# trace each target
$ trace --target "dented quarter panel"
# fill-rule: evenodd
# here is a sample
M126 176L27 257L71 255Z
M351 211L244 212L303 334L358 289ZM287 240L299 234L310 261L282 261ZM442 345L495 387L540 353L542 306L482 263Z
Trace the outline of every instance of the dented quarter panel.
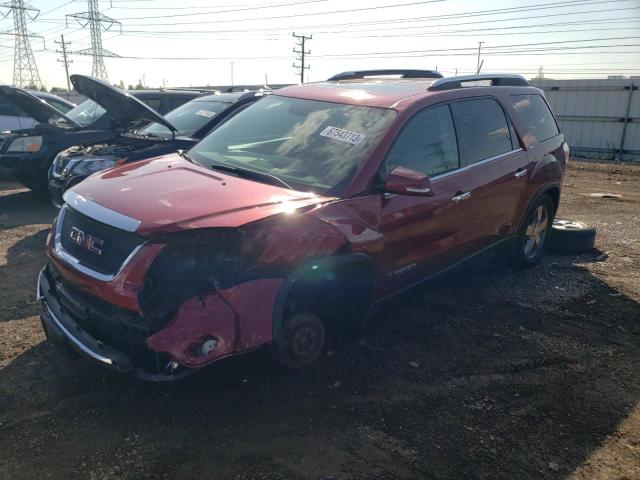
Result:
M152 349L168 353L177 361L186 366L200 366L233 353L251 350L271 341L272 337L272 313L277 293L283 283L284 279L261 279L252 281L215 293L210 293L201 298L195 297L183 303L170 323L164 329L147 338L147 345ZM209 337L215 337L219 342L215 349L207 356L197 355L198 351L191 346Z

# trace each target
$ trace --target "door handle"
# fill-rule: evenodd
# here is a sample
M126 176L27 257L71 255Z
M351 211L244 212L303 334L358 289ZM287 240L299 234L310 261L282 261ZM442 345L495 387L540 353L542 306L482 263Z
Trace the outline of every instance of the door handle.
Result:
M471 197L471 192L466 192L464 193L459 193L452 197L452 201L455 203L459 203Z
M520 168L518 169L517 169L514 175L517 179L518 178L525 176L527 173L527 169L525 168Z

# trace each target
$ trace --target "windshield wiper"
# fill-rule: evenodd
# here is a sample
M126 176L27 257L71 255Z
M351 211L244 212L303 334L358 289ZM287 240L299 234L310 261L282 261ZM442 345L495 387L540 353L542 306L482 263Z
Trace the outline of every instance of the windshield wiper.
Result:
M291 190L295 190L293 187L283 180L276 176L265 172L262 172L249 169L240 168L232 166L218 164L214 164L209 166L209 168L217 170L225 171L236 174L240 176L250 177L257 178L274 181L279 184Z
M191 157L189 156L185 150L177 150L178 155L190 162L200 166L202 166L202 164L201 164Z

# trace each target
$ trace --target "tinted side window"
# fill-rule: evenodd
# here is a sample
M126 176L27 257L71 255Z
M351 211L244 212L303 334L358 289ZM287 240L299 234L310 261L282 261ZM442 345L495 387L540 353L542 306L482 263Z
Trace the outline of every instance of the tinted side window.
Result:
M501 107L495 100L488 98L477 99L458 102L454 104L456 115L461 125L461 133L464 143L465 154L464 163L468 165L511 151L513 147L510 131L505 115Z
M188 97L184 97L180 96L181 97L174 96L170 96L166 98L166 102L167 106L166 105L167 112L171 111L185 103L191 100L193 98Z
M455 129L449 105L445 105L426 109L416 114L401 131L386 158L386 169L387 173L399 166L433 176L453 170L459 167L459 157Z
M541 142L555 136L559 133L558 127L548 106L544 99L539 95L531 94L533 95L514 95L511 97L515 108L529 128L536 141Z
M49 104L63 113L67 113L73 107L57 100L48 98L44 100Z
M158 98L154 98L150 97L147 98L143 97L139 99L142 101L150 107L157 112L161 113L162 109L162 100Z
M5 116L21 117L30 118L27 114L18 107L12 103L3 99L0 99L0 115Z

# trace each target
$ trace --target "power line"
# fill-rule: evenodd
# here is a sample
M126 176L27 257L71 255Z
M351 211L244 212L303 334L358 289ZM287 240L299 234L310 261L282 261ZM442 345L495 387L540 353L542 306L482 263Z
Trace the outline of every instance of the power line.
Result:
M408 29L415 29L434 28L450 26L473 25L491 23L498 23L527 20L521 17L517 17L466 22L459 22L435 25L423 25L383 27L377 26L379 24L383 25L395 23L422 22L429 22L431 17L417 17L412 19L395 19L380 21L358 22L303 26L285 27L251 28L252 32L281 32L285 29L296 28L302 28L313 30L313 34L360 33L371 31L376 32L392 30L406 31ZM169 34L202 34L225 33L242 33L247 29L203 30L182 30L125 30L124 33ZM638 10L640 6L582 11L572 12L573 15L582 14L615 12L619 11ZM316 30L322 27L359 27L372 24L372 28L366 28L362 30L354 30L354 28L333 30ZM537 18L566 17L566 13L536 15ZM151 26L147 24L129 24L129 26ZM202 22L184 22L180 24L197 24ZM596 20L589 20L589 22L596 22ZM524 24L521 28L527 28Z
M349 58L353 59L362 58L414 58L428 56L473 56L477 55L476 47L469 47L467 52L451 52L458 49L431 50L415 51L411 54L402 54L405 52L363 53L331 54L319 55L313 56L319 58L325 58L331 60L338 58ZM553 53L556 55L577 55L582 52L567 52L567 50L574 50L604 48L640 47L640 43L633 44L599 45L584 46L524 49L485 52L484 55L492 55L498 56L505 55L521 55L524 53L533 52L532 55L547 54L535 52L556 52L560 50L565 52ZM186 61L209 60L223 60L227 61L234 60L286 60L291 57L281 56L261 56L229 57L208 57L204 56L190 57L165 57L143 56L129 56L123 55L116 58L142 60L159 60ZM636 54L636 51L614 51L602 50L604 51L583 52L587 54L606 53L631 54Z
M569 1L511 7L507 9L480 10L463 12L452 14L423 16L410 19L405 17L401 18L359 22L305 25L296 27L308 29L316 29L320 27L347 26L368 25L402 23L418 21L437 21L491 15L498 15L539 10L546 10L554 8L566 8L576 6L585 6L633 1L635 0L598 0L576 1ZM431 0L427 2L416 2L386 6L371 7L323 12L310 12L298 14L282 15L270 17L212 20L182 22L160 23L154 22L153 26L167 26L190 25L221 23L231 23L251 21L259 21L288 18L348 13L413 5L417 3L427 3L444 1L446 0ZM620 9L605 9L580 12L572 12L572 14L579 13L596 13L639 8L637 7L628 7ZM151 26L149 23L128 23L129 26ZM278 30L281 28L266 28L258 30ZM566 12L552 16L567 16ZM488 21L492 22L502 21L503 19Z
M612 23L628 23L632 22L637 23L638 19L630 19L627 17L618 17L618 18L587 20L568 22L544 23L501 27L460 29L439 31L433 30L427 32L413 33L402 32L377 35L346 35L338 38L384 38L397 36L408 37L442 36L472 34L472 32L482 32L483 35L509 35L539 33L560 33L588 31L593 31L598 29L562 30L553 30L537 32L517 32L491 33L495 31L514 30L525 30L529 28L534 28L543 27L550 28L556 26L573 26L578 24L581 26L593 24L598 25ZM624 28L616 25L614 29L618 30ZM628 27L628 29L633 29L637 30L637 27ZM604 30L611 30L610 27ZM441 25L435 26L440 27Z
M398 4L369 7L365 7L324 12L310 12L297 14L279 15L267 17L253 18L230 19L208 20L204 21L184 22L158 23L152 25L166 26L200 24L225 23L231 23L253 21L260 21L302 17L322 15L326 15L361 12L377 10L426 4L439 3L447 0L424 0L420 1ZM129 25L140 26L149 26L149 24L135 24L129 23ZM137 17L139 19L150 18L148 17Z
M305 70L310 69L310 66L306 64L305 59L306 55L311 54L310 49L308 52L305 48L305 41L313 39L311 35L307 36L303 35L296 35L295 32L291 35L297 40L297 45L300 49L299 50L293 49L293 52L297 54L297 59L300 63L299 64L293 63L293 67L299 72L300 78L300 83L303 84L304 82Z
M460 47L458 48L419 50L391 51L381 52L344 53L332 54L325 54L315 55L318 57L369 56L399 54L420 54L434 52L451 52L469 50L475 50L475 47ZM485 49L494 50L498 49L524 47L547 45L551 45L588 42L616 40L635 40L640 39L640 36L629 36L625 37L601 38L545 42L526 43L516 44L498 45L486 46ZM617 47L623 45L599 45L594 47L602 48ZM582 48L593 48L590 46L578 46L574 47L560 47L573 49Z
M1 9L7 9L1 14L6 18L10 13L13 14L15 42L14 59L13 82L14 86L40 89L43 87L33 53L29 38L37 35L29 34L26 26L27 18L35 20L40 12L38 9L32 7L24 2L24 0L11 0L0 5Z
M258 6L251 6L243 8L236 8L224 10L212 10L203 12L185 13L176 13L169 15L160 15L150 16L146 15L143 17L124 17L120 20L139 20L148 19L167 18L191 16L195 16L215 14L239 12L282 7L289 6L295 6L303 4L318 3L326 2L329 0L304 0L302 1L297 1L286 3ZM205 7L170 7L171 10L193 8L193 9L202 8L207 8ZM156 7L145 7L151 10L151 8L156 9ZM119 9L124 7L115 7Z

